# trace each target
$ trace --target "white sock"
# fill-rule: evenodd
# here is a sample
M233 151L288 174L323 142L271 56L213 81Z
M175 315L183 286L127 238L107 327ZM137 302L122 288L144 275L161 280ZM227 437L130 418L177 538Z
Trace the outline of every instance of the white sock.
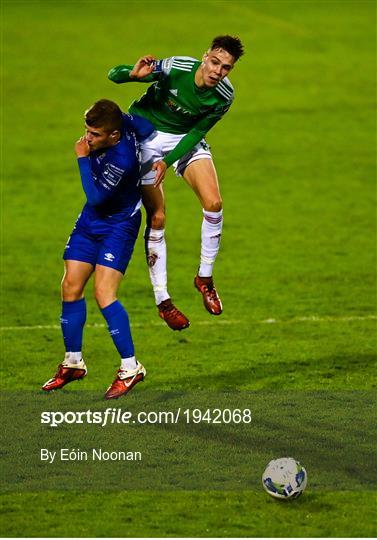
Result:
M198 273L200 277L211 277L213 272L213 266L219 250L223 221L223 214L222 210L218 212L210 212L203 209L202 235L201 238L201 250L200 265Z
M145 250L150 277L155 297L156 304L158 305L163 301L170 298L167 289L167 274L166 265L167 255L166 244L164 234L164 229L159 230L146 227L144 235L145 243Z
M126 370L132 370L136 368L137 366L137 362L135 356L131 356L133 357L126 358L122 358L121 361L121 369Z
M66 352L65 355L64 361L69 363L72 364L78 364L83 360L81 351L77 352Z

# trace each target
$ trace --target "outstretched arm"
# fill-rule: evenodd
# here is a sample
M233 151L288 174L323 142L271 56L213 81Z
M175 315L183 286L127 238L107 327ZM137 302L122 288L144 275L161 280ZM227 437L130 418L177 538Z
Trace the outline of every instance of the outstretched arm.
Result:
M122 83L134 81L145 82L152 82L158 80L160 73L154 73L154 65L155 57L151 55L146 55L138 60L135 65L120 65L112 68L108 74L108 78L115 83Z

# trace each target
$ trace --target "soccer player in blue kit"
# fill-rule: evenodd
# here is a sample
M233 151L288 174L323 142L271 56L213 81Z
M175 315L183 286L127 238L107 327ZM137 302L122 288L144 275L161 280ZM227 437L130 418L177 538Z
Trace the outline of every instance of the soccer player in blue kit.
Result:
M70 382L85 377L87 370L82 354L83 327L86 321L86 306L83 289L94 272L94 287L96 301L107 323L109 332L121 358L121 365L113 382L105 393L105 399L117 398L131 390L133 386L144 379L147 370L136 360L127 312L117 298L117 291L132 254L141 223L141 197L139 163L137 155L137 142L149 137L154 128L150 122L140 117L123 114L118 105L111 101L103 99L94 104L85 114L85 134L76 142L75 147L82 184L87 201L68 240L64 253L65 269L62 285L62 307L61 324L66 352L64 360L58 367L56 374L43 385L43 390L49 391L61 388Z

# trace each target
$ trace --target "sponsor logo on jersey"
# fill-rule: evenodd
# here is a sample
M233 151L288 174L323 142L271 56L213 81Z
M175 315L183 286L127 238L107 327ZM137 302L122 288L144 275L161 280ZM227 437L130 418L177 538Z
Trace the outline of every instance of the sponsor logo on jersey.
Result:
M210 105L211 106L204 106L200 108L200 113L203 114L209 113L213 111L214 109L214 107Z
M118 167L110 163L108 163L105 167L103 173L103 177L108 184L113 187L117 186L121 179L123 174L124 174L125 170Z
M105 253L104 255L104 259L107 261L112 262L114 261L115 257L112 253Z
M173 112L183 114L181 115L189 116L193 118L194 118L198 115L193 114L190 110L185 109L176 103L170 98L169 98L166 103L167 105Z

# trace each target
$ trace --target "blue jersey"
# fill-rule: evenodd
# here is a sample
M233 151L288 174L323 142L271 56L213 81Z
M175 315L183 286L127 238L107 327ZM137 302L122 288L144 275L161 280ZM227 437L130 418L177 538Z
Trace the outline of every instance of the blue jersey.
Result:
M111 216L118 215L120 220L131 216L140 206L141 193L140 188L140 178L139 163L137 155L137 142L146 139L154 130L153 124L143 118L133 115L123 114L124 125L120 141L114 146L90 153L88 157L78 157L78 162L83 188L87 197L87 201L82 212L92 219L101 219Z

